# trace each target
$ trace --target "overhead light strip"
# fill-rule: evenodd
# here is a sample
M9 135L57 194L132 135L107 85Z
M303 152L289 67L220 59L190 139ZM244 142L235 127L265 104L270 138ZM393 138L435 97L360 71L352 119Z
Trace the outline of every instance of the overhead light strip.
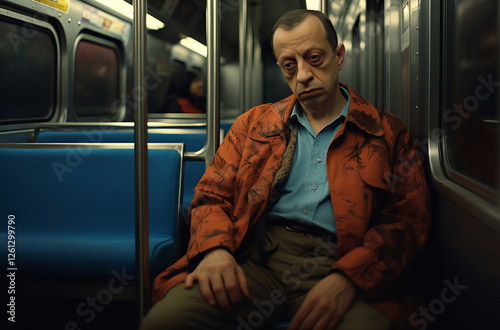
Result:
M306 0L306 8L310 10L321 10L321 7L320 0Z
M123 15L133 20L133 6L123 0L96 0L96 1L109 8L115 11L119 12ZM147 16L146 23L147 28L151 30L158 30L164 27L164 23L152 16L148 14Z
M190 37L187 37L180 40L180 44L185 47L205 57L207 57L207 46L206 46L201 43Z

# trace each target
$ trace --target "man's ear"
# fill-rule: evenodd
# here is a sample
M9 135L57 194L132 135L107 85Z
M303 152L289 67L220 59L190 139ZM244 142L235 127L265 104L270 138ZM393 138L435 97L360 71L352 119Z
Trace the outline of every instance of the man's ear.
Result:
M343 43L340 43L337 47L335 53L338 58L338 70L340 71L343 65L343 63L345 55L345 47Z

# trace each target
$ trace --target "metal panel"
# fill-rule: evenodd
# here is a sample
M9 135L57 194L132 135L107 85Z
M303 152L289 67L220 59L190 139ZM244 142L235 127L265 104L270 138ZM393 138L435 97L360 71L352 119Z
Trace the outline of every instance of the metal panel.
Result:
M402 65L401 69L402 73L401 72L402 81L401 79L402 93L402 105L400 118L408 128L410 123L409 120L410 98L411 81L410 66L410 0L403 0L401 6L401 61Z
M383 56L384 34L384 14L381 0L368 0L366 7L366 29L365 34L366 46L365 50L366 56L366 65L367 71L364 75L363 80L367 82L366 93L365 97L377 108L385 108L383 95L384 77L384 64Z
M385 109L400 118L402 113L402 102L401 97L402 93L401 58L401 26L400 22L401 10L401 4L400 0L385 0L385 7L385 72Z
M341 15L340 19L335 20L337 24L336 28L339 38L339 42L343 42L346 48L346 53L343 67L340 73L340 80L346 83L362 95L371 103L378 108L385 108L385 101L383 89L385 79L384 68L384 16L380 6L382 2L378 0L354 0L352 1L347 1L345 6L342 10L338 5L331 4L330 8L334 8L336 15Z
M339 80L347 84L358 92L363 96L363 88L359 78L362 74L363 70L362 57L362 46L365 47L361 43L361 13L360 2L365 0L349 0L345 2L345 7L339 11L340 17L335 27L338 35L339 43L344 43L346 50L343 67L339 74Z
M412 134L416 134L418 132L419 118L419 114L421 111L418 102L419 80L419 37L419 26L420 0L410 0L410 54L410 68L409 85L410 89L409 115L409 122L407 126Z
M247 104L246 99L246 82L247 78L246 73L247 59L248 59L245 40L247 40L248 34L248 4L247 0L242 0L239 6L240 13L239 18L239 85L239 110L242 114L246 109Z

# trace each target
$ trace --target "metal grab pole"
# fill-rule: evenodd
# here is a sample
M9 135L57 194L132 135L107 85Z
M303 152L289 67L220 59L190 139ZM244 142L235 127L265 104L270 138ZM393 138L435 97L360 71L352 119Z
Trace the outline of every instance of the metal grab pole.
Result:
M328 16L328 2L330 1L326 0L319 0L320 2L320 8L321 12Z
M135 120L134 131L135 179L136 253L137 295L139 314L139 320L142 320L148 311L150 302L149 261L148 191L148 148L147 113L146 109L147 101L147 92L145 87L145 71L147 51L147 31L146 26L147 4L147 0L133 0L134 12L134 102Z
M219 134L220 128L220 52L220 24L219 20L220 0L207 0L207 27L207 77L207 138L204 155L206 167L210 164L220 143L220 138Z
M239 113L241 114L246 111L246 74L247 52L247 47L248 25L248 5L247 0L240 0L239 23L239 64L240 84L239 107L240 105Z

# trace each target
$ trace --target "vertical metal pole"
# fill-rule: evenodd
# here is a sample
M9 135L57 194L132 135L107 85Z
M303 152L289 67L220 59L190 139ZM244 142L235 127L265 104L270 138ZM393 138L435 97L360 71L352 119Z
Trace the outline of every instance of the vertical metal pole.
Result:
M135 142L134 146L135 154L135 199L136 221L136 263L137 285L137 296L139 312L139 321L145 316L149 308L150 300L149 265L148 192L148 153L147 144L148 140L147 121L147 92L145 87L145 69L147 61L147 31L146 26L147 4L147 0L134 0L134 88L134 109L135 115L134 138Z
M219 133L220 129L220 45L220 24L219 20L220 0L207 0L207 53L207 103L208 107L207 112L207 142L205 150L205 157L206 167L211 162L216 151L220 143L220 137Z
M246 111L246 66L247 50L246 45L248 33L248 4L247 0L241 0L239 6L240 6L239 15L239 64L240 78L239 109L239 113L241 114Z
M321 12L328 16L328 2L330 1L326 0L319 0L320 2L320 8Z

